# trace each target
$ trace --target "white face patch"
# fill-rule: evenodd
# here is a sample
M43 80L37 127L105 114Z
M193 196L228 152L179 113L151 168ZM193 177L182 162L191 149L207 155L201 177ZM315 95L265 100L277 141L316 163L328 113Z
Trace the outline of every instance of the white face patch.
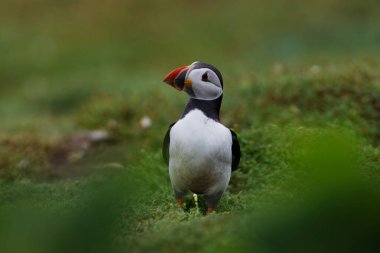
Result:
M197 69L189 70L190 72L188 74L187 79L191 81L192 85L192 92L188 92L191 97L202 100L213 100L219 97L223 92L221 84L219 79L217 75L210 69L206 68Z

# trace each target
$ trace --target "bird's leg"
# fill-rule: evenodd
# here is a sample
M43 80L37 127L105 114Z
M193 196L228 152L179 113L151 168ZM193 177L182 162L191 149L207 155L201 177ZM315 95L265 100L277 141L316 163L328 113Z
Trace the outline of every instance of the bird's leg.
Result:
M187 192L186 191L182 191L180 190L174 189L174 193L178 207L181 208L183 207L183 199L186 195Z
M176 199L178 207L181 208L183 207L183 200L181 198L177 198L179 199Z
M204 197L205 203L208 208L206 214L210 214L211 213L218 207L220 199L221 199L223 192L216 192L218 193L209 194L205 194Z

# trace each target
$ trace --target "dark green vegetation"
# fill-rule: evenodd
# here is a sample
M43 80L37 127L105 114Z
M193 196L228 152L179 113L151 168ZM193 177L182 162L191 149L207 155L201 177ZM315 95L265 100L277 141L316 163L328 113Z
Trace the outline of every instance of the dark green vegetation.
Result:
M199 252L369 252L375 252L380 208L379 182L380 177L380 10L376 1L284 1L186 1L176 4L172 1L6 1L0 3L0 252ZM216 214L205 217L192 208L187 212L178 209L172 196L166 168L161 157L161 142L167 127L181 112L187 98L160 81L172 69L196 60L210 62L220 68L225 78L225 93L222 111L222 121L239 132L243 154L240 170L236 172ZM94 130L105 130L108 135L97 142L89 134ZM146 116L152 120L152 125L146 129L139 122Z

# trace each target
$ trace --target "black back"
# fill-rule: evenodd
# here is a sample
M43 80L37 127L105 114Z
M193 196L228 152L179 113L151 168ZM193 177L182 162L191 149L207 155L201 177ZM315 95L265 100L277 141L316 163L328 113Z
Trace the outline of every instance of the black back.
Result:
M241 155L240 146L237 135L232 129L230 129L232 137L232 148L231 146L232 152L232 167L231 165L232 171L233 171L237 170L240 162Z
M169 165L169 161L170 157L169 153L170 141L170 133L171 129L174 125L176 122L170 125L165 135L163 144L162 151L163 158L166 164Z

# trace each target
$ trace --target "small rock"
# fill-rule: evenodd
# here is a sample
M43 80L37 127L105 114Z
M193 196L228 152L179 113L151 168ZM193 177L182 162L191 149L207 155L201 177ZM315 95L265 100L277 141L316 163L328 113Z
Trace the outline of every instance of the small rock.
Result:
M110 139L110 135L109 132L102 130L95 130L88 133L88 135L89 139L93 142L98 142L105 141Z
M140 123L141 128L145 129L151 127L152 123L152 121L150 117L146 116L145 116L141 118Z

